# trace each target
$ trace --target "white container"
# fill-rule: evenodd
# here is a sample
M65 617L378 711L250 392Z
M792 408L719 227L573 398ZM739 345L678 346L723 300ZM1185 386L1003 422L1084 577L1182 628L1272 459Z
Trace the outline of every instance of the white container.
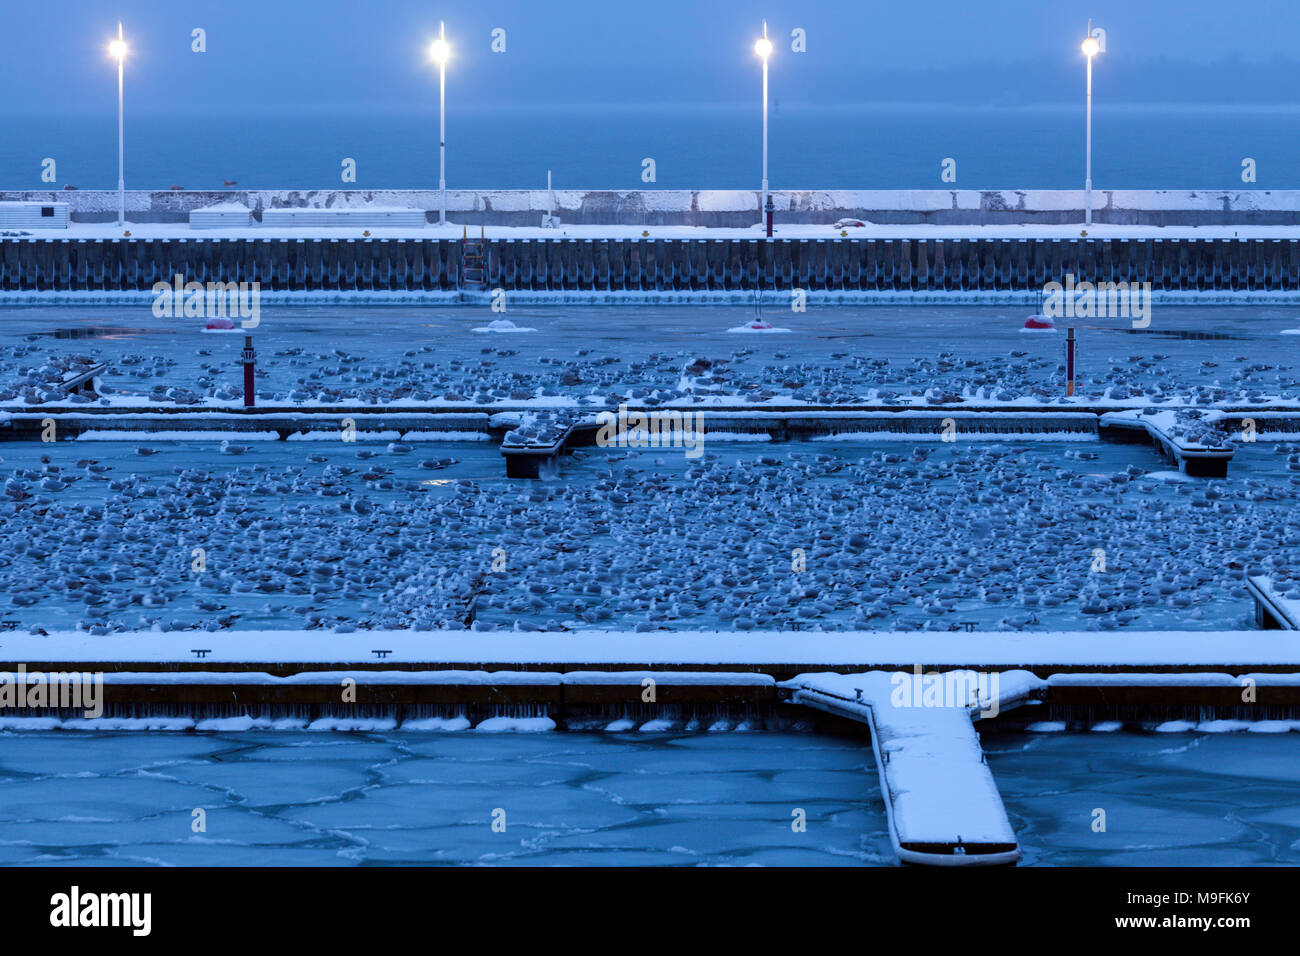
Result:
M189 225L191 229L246 227L252 222L252 214L249 208L237 202L231 201L192 210L189 214Z
M291 227L341 226L350 227L383 227L422 228L426 222L425 210L409 208L300 208L269 208L262 210L262 226Z
M69 205L65 202L13 201L0 201L0 229L67 229L69 220Z

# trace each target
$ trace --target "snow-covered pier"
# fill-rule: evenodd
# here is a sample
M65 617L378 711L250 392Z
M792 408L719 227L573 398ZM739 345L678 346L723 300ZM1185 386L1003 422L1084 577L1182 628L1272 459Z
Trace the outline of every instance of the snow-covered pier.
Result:
M1255 603L1255 619L1258 627L1265 629L1300 630L1300 599L1285 596L1266 575L1256 575L1248 578L1246 586Z
M1044 678L1057 674L1149 673L1154 674L1214 673L1239 674L1300 672L1300 643L1288 632L1272 630L1069 632L764 631L679 630L644 633L616 630L571 631L353 630L250 629L219 631L124 631L97 635L83 631L3 632L0 642L0 671L24 664L29 670L160 671L258 671L281 676L312 670L609 671L739 672L767 674L782 682L812 672L910 671L919 660L936 670L1026 670Z
M1182 409L1176 410L1161 410L1149 407L1141 410L1128 410L1103 413L1099 424L1103 435L1114 435L1117 431L1134 430L1145 432L1155 446L1184 473L1193 477L1226 478L1229 462L1233 456L1233 445L1218 426L1223 414L1217 410Z
M569 447L578 426L577 420L571 419L551 422L533 432L523 433L516 429L507 434L501 445L501 451L506 463L507 477L535 479L555 472L558 466L558 459ZM584 439L580 444L594 444L594 426L583 429Z
M333 404L270 405L245 410L233 404L208 401L184 405L93 403L84 399L78 403L56 402L0 409L0 440L38 440L52 421L60 439L125 440L212 440L212 436L286 440L368 439L399 442L499 440L508 478L534 478L553 473L561 456L575 448L597 445L601 422L591 402L408 403L388 406ZM1234 450L1222 424L1254 420L1265 425L1256 440L1273 440L1288 436L1300 416L1296 412L1234 407L1230 416L1221 409L1132 407L1050 403L996 405L958 400L936 406L745 405L689 402L626 408L646 422L653 416L694 414L714 440L769 442L834 440L977 441L1131 441L1136 432L1192 477L1225 477ZM663 436L627 430L626 447L660 447Z
M1021 857L1017 841L973 726L973 719L1015 706L1040 687L1042 681L1024 670L999 673L992 682L966 670L941 674L872 673L860 674L804 674L780 685L788 701L868 724L894 849L901 862L944 866L1013 864Z

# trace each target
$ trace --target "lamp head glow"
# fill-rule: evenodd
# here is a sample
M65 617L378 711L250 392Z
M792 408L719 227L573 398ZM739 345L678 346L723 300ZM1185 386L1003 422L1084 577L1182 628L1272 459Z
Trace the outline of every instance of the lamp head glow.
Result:
M120 39L115 39L109 43L109 52L115 58L121 60L126 55L127 49L125 42Z
M1099 52L1100 48L1098 40L1090 35L1083 42L1081 48L1085 55L1091 58Z
M449 57L450 50L450 46L444 38L440 37L432 43L430 50L431 59L438 64L442 64L446 62Z
M754 46L755 51L762 59L767 59L772 52L773 46L770 40L765 36L758 39Z

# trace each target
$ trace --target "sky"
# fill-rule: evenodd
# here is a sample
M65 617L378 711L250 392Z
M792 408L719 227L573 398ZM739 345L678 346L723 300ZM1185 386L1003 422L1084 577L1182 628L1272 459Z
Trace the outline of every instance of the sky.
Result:
M866 103L917 103L1003 107L1074 104L1082 97L1084 58L1079 48L1089 18L1107 30L1107 52L1096 60L1096 96L1107 104L1241 104L1290 108L1300 104L1300 59L1294 40L1300 16L1297 0L1091 0L1010 0L983 4L960 0L884 3L810 0L483 0L445 3L401 0L0 0L0 69L6 94L0 113L70 116L116 109L115 68L105 47L121 18L130 44L128 94L133 109L178 114L437 110L437 72L426 52L442 17L454 52L448 67L448 96L477 109L653 104L689 107L753 101L761 72L751 47L765 15L776 47L771 62L772 98L778 104L836 107ZM491 51L493 29L504 30L505 52ZM804 30L806 52L790 49L795 29ZM204 30L205 52L192 50L195 29Z

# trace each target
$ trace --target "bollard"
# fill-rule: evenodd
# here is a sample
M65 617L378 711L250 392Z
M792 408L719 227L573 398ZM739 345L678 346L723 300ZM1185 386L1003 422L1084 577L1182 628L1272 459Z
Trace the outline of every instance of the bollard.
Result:
M770 239L773 235L773 226L774 204L772 196L769 192L767 199L765 208L766 226L766 237Z
M1067 330L1066 353L1067 396L1073 396L1075 385L1075 360L1076 354L1075 329L1071 325Z
M251 335L247 335L241 357L243 363L244 377L244 407L251 408L255 403L255 388L254 384L255 358Z

